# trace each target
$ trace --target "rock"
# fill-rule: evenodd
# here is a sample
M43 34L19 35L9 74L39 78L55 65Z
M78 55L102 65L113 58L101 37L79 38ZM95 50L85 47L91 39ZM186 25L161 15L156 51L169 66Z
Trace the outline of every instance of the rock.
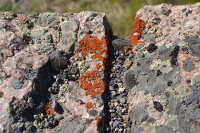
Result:
M198 132L200 128L197 124L200 115L197 113L200 109L194 109L199 103L195 101L198 100L199 92L199 56L199 43L200 37L199 31L200 25L196 26L200 21L198 17L200 3L196 3L191 6L188 5L184 6L174 6L170 4L163 4L155 6L146 6L137 12L132 31L130 35L130 41L136 56L133 61L133 64L130 68L136 80L127 82L134 88L130 91L128 96L129 110L129 116L132 123L138 123L131 125L131 132L135 132L139 133L146 132L156 132L154 133L163 132ZM143 58L139 55L143 53ZM134 87L130 84L134 84Z
M104 98L105 86L105 77L106 67L108 60L108 49L109 41L112 37L112 30L108 22L104 13L85 11L87 12L58 14L59 13L23 14L17 14L9 12L1 12L0 15L0 69L0 115L0 132L35 132L36 129L42 132L73 132L103 132L104 128L102 122L104 114L104 110L102 95ZM90 83L90 80L95 81L95 85L90 88L85 87ZM92 109L87 109L86 104L91 102ZM24 122L29 122L28 128L25 128ZM92 120L89 124L85 124L88 119ZM44 114L42 118L40 114Z
M200 74L199 64L200 51L199 11L200 2L192 5L176 6L168 4L163 4L155 6L146 6L138 11L129 37L123 38L112 36L112 30L108 22L104 13L88 11L77 13L64 13L16 14L12 12L0 12L0 127L0 132L21 132L25 133L32 132L45 132L43 133L56 132L60 133L65 132L75 133L80 132L94 133L97 132L103 133L112 132L132 132L136 133L149 132L153 132L157 133L162 132L196 132L200 131L199 121L200 103L200 84L199 80Z

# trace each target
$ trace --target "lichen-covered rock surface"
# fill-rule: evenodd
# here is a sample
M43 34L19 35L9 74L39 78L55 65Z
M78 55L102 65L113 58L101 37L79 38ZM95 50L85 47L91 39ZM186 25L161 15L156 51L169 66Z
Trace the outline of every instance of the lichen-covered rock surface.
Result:
M0 132L21 133L42 132L51 133L71 133L86 132L88 133L103 132L104 110L104 103L103 98L106 91L106 78L105 73L108 60L108 47L112 31L104 13L86 11L74 14L72 13L61 14L53 13L29 14L16 14L12 12L0 12Z
M163 4L155 6L145 6L137 12L133 27L130 31L130 36L126 38L112 36L112 30L108 22L104 13L88 11L77 13L67 13L63 14L53 13L29 14L16 14L12 12L0 12L0 133L94 133L163 133L198 133L200 130L200 49L200 2L192 5L176 6L168 4Z
M180 6L175 6L168 4L163 4L155 6L145 6L137 12L133 28L130 36L130 40L133 46L133 50L135 54L134 65L129 69L131 69L130 73L124 73L128 81L123 83L128 84L124 86L131 86L129 82L128 76L133 79L134 85L128 95L129 109L129 115L132 122L131 129L131 133L172 133L176 132L183 133L196 133L200 131L200 82L200 70L199 68L200 64L199 60L200 54L199 47L200 49L200 3L197 4ZM132 75L135 75L134 79Z

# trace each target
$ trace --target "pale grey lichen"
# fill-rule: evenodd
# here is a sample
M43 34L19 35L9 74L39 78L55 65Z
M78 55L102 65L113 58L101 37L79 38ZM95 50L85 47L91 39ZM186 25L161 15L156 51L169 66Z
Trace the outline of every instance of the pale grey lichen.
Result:
M66 100L64 96L61 96L59 99L59 101L63 103L67 101Z
M200 86L200 73L195 73L192 78L191 81L192 86L193 85Z
M61 23L61 36L62 34L60 42L58 44L63 50L67 52L76 50L78 46L76 36L75 30L76 31L78 27L77 28L76 22L72 21L65 21Z
M80 62L79 61L78 66L80 73L83 73L89 68L90 64L87 60L84 60Z
M41 121L44 119L44 115L42 112L41 114L35 115L33 116L35 120L34 119L33 125L38 129L42 129L44 124L43 123L45 122Z
M69 90L69 85L67 84L62 84L64 85L60 86L60 91L64 92L68 92Z
M60 21L59 14L57 13L52 13L46 12L48 13L43 13L38 16L38 18L35 23L40 26L43 27L47 27L47 28L54 25L58 24Z
M173 69L171 66L170 60L165 60L167 61L158 61L152 64L151 67L155 70L159 70L164 74L168 73L169 72Z
M44 51L53 50L54 48L52 42L52 37L50 33L49 33L47 28L41 28L33 30L31 32L27 33L27 37L28 35L33 41L34 45L34 49L37 51Z
M6 79L6 75L7 77L6 73L0 70L0 84L2 84L3 80Z
M177 115L169 115L165 120L163 124L164 125L166 125L170 127L175 131L177 131L179 128L179 124L178 120Z

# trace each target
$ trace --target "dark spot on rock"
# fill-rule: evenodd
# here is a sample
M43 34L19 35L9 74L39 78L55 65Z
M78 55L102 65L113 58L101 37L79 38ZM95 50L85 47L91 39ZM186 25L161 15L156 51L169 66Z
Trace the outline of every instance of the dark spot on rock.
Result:
M166 97L169 97L170 96L170 92L166 92L164 93Z
M133 71L129 69L129 70L126 71L123 76L124 85L126 89L132 89L136 84L136 80L137 80L134 73L133 72Z
M153 101L154 107L157 111L162 112L163 111L163 107L160 102L156 101Z
M189 60L184 60L183 63L183 69L188 72L194 70L195 68L193 62Z
M95 110L89 110L88 113L92 116L97 116L98 114L99 113Z
M157 70L157 76L161 76L162 74L163 73L159 70Z
M178 65L177 62L177 58L180 46L179 48L179 46L175 46L174 50L172 51L170 55L171 55L171 59L170 62L172 66L174 66Z
M3 92L0 92L0 99L3 95Z
M137 63L137 66L140 67L141 67L141 65L138 61Z
M146 89L144 93L145 95L149 94L149 91L147 90Z
M191 83L191 80L186 80L186 83L189 83L187 84Z
M146 47L148 48L146 48L149 53L151 53L155 51L158 47L153 43L150 43L152 44L148 44L150 45Z
M182 11L183 14L187 9L188 8L184 8L180 11Z
M147 119L147 123L152 123L152 124L156 122L156 120L154 118L150 117Z
M172 81L168 81L167 84L169 86L171 86L173 82Z
M93 119L86 119L86 125L90 125L92 123Z
M147 115L145 115L141 120L141 122L143 122L147 120L149 116Z
M172 11L170 9L168 10L164 10L164 9L160 12L164 15L169 16L169 15Z

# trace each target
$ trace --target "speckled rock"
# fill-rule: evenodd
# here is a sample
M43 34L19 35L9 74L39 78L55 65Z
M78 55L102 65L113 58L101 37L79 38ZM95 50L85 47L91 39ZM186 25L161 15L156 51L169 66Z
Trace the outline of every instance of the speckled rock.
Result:
M108 22L104 13L86 11L79 13L67 13L63 14L53 13L29 14L16 14L12 12L0 12L0 132L21 132L25 133L32 132L38 132L57 133L68 132L72 133L83 132L91 133L100 132L104 132L103 124L104 118L104 102L103 98L106 91L105 72L107 71L106 67L108 60L108 49L109 41L112 36L112 30ZM92 83L93 85L91 88L87 85ZM91 74L96 77L90 77Z
M199 121L200 117L199 112L200 111L199 104L199 96L200 98L199 85L199 63L200 25L199 27L200 19L200 3L196 3L196 4L180 6L176 6L169 4L163 4L155 6L145 6L137 12L133 28L130 36L130 40L133 47L133 51L136 55L133 66L130 68L132 75L135 75L136 79L134 77L132 82L137 84L132 87L132 91L129 92L128 100L129 104L129 116L132 122L131 129L131 133L145 133L149 132L156 133L166 132L171 133L177 132L184 133L195 133L200 131L200 126ZM143 57L139 56L143 52Z

